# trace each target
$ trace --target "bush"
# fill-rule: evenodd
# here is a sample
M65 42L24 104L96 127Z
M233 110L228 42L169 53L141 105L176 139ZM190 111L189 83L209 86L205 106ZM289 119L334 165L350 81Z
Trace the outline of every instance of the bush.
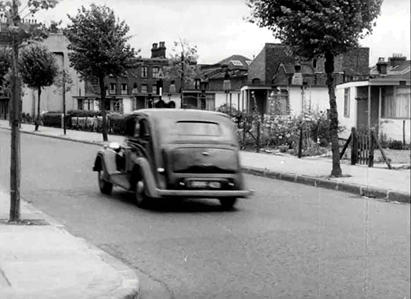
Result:
M108 117L109 122L108 131L112 134L125 136L126 124L126 119L127 115L115 114L113 114Z
M62 113L60 112L46 112L48 113L44 113L42 117L43 125L49 127L61 128L62 122Z
M101 111L97 111L81 110L70 110L66 113L71 117L90 117L101 116Z
M402 150L403 148L403 143L401 141L397 140L393 140L388 143L388 147L389 149Z

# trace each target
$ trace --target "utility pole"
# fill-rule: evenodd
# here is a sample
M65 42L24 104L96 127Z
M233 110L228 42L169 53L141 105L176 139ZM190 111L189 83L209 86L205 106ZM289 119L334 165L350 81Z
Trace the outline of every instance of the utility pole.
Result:
M63 54L63 80L62 84L63 88L63 127L64 135L66 135L66 121L65 123L66 117L66 101L65 97L66 89L65 82L66 84L66 72L64 62L64 52Z
M19 42L16 32L11 32L12 44L12 90L10 118L11 122L11 154L10 177L10 222L16 222L20 221L20 174L21 168L20 161L21 157L19 124L20 122L21 109L20 102L21 93L20 86L20 79L18 73L18 58ZM12 26L18 26L20 22L20 18L18 14L18 7L15 0L13 0L11 12L12 12Z
M180 90L181 104L181 108L183 108L183 96L184 80L184 48L181 54L181 83Z

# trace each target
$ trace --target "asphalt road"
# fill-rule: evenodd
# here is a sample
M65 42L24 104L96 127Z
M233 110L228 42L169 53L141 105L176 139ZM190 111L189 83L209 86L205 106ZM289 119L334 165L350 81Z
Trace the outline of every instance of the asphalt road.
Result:
M22 197L64 224L71 233L86 239L135 268L139 273L143 290L143 298L251 298L368 298L399 299L410 298L410 205L387 203L324 189L246 175L249 186L258 191L253 198L240 201L235 211L222 212L217 201L205 200L163 204L152 210L141 210L135 206L129 195L117 188L110 197L99 193L96 174L90 170L98 147L90 145L22 134ZM9 188L9 151L10 131L0 130L0 188Z

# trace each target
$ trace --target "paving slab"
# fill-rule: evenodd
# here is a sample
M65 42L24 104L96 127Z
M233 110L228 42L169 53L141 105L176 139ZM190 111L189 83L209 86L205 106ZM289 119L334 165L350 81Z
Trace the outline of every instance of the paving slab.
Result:
M138 298L139 292L139 282L138 278L132 269L86 241L70 234L56 220L40 211L33 206L24 201L21 202L21 218L25 220L22 224L12 224L8 222L9 194L0 190L0 298L14 299L33 298L82 298L86 299L93 298Z

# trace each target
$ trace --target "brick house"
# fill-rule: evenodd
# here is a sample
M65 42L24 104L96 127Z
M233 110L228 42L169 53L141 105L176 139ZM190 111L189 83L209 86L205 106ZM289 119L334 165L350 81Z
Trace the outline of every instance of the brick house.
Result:
M410 144L411 112L411 61L400 54L395 54L387 60L381 58L370 70L370 76L365 80L343 83L336 86L337 105L339 108L339 121L346 129L340 136L348 138L352 126L358 129L367 129L371 127L380 135L386 135L387 139L399 140Z
M155 103L161 98L166 102L173 100L178 107L180 103L180 96L178 92L180 87L179 79L175 81L164 79L163 68L169 64L169 60L166 57L166 52L165 41L158 44L153 42L151 58L141 58L138 60L139 66L133 69L129 69L126 76L109 76L105 78L106 92L106 109L108 112L129 113L135 110L151 107ZM98 80L94 79L86 83L86 95L76 97L79 110L99 110L99 101L100 88L98 84Z
M285 45L276 43L266 43L264 47L251 63L248 69L248 74L247 83L241 89L241 99L246 103L245 107L254 107L254 101L252 97L254 95L259 112L263 114L271 111L277 114L282 115L290 113L297 115L301 113L307 106L320 110L326 110L329 106L328 90L326 84L326 75L324 71L325 58L306 60L289 54ZM359 48L347 54L336 57L334 67L335 80L337 84L350 81L363 79L368 76L369 70L369 48ZM288 111L288 106L292 111Z
M248 67L251 62L250 58L240 55L233 55L213 64L199 64L200 72L199 76L195 78L195 83L193 87L184 91L184 101L189 104L190 107L206 110L215 110L224 104L228 105L231 104L234 108L244 109L240 100L240 90L247 82L247 77ZM225 80L229 80L230 84L223 85Z

